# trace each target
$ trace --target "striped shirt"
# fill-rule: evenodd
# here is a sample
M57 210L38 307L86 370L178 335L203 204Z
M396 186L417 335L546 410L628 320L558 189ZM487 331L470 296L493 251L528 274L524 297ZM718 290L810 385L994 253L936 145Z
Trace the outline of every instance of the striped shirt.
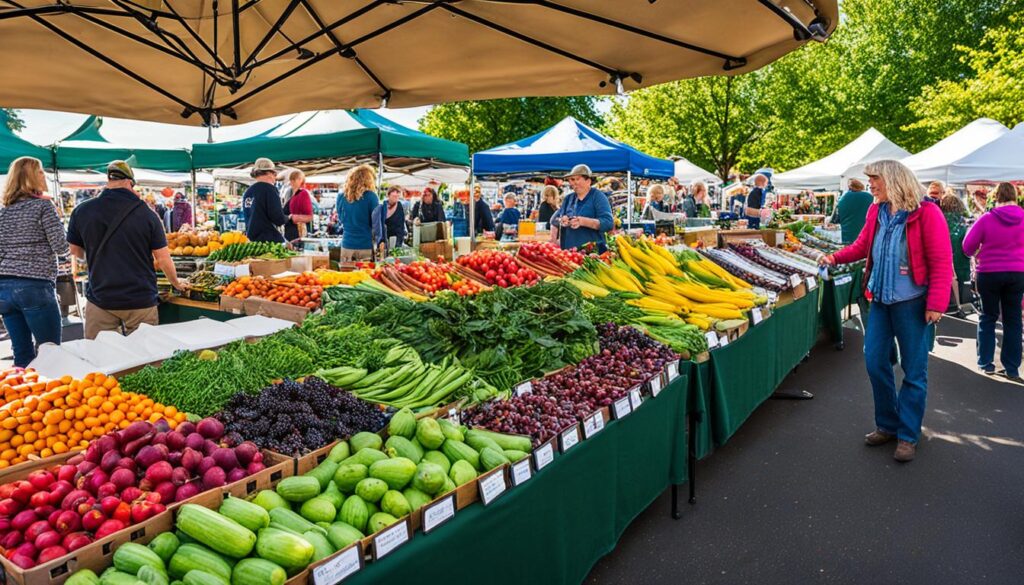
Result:
M58 216L53 202L47 199L33 197L21 200L7 207L0 208L0 275L4 276L55 281L57 276L57 257L69 254L69 247L62 222Z

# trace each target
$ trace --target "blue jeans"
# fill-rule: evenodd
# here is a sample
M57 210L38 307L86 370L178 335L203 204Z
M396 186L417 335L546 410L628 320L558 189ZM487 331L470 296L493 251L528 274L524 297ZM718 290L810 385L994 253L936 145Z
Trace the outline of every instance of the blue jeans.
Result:
M916 443L919 437L926 403L927 389L927 365L932 326L925 322L926 297L922 296L915 299L888 305L877 302L871 303L866 330L864 347L867 372L872 385L874 397L876 427L881 431L897 435L899 440ZM904 373L904 379L898 394L895 385L895 375L891 356L894 340L898 342L901 366Z
M977 341L978 367L988 371L995 369L993 362L996 342L995 331L996 322L1002 317L1003 327L1003 339L1000 355L1000 360L1008 376L1019 376L1022 359L1022 309L1021 304L1024 297L1024 272L979 272L977 276L977 288L981 298L982 310L978 326Z
M36 347L40 344L49 342L60 344L62 330L60 310L57 301L54 283L37 279L19 278L0 278L0 313L11 340L15 366L26 367L36 356Z

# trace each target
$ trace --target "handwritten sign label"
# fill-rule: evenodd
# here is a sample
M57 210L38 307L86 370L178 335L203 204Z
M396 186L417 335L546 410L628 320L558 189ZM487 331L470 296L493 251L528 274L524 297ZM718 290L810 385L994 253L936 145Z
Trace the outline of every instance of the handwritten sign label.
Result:
M423 530L426 535L446 522L454 518L456 510L455 501L455 494L453 493L432 503L428 504L423 507Z
M505 492L507 488L507 484L503 467L479 479L478 482L479 493L484 506L488 505Z
M333 558L313 570L314 585L335 585L350 576L360 571L363 567L363 556L361 548L361 543L357 541L348 547L344 549Z
M613 412L616 419L621 419L628 415L632 412L630 398L628 395L613 402Z
M583 420L584 437L588 439L592 437L604 428L604 419L603 415L600 411Z
M728 336L723 334L719 339L719 345L720 347L724 347L728 345L729 341Z
M538 472L552 462L554 457L554 447L551 442L547 442L536 450L533 452L534 462L534 466Z
M408 519L397 523L392 526L385 529L373 538L374 556L374 560L378 560L397 549L408 541L410 536Z
M767 295L770 303L774 305L778 300L779 296L777 292L773 291L769 291Z
M652 397L657 397L662 389L662 381L660 375L656 376L649 381L650 390Z
M668 364L667 371L667 378L670 383L679 377L679 362L673 361Z
M800 276L796 274L791 274L789 280L791 286L795 287L799 285L800 283Z
M709 350L718 347L719 343L719 339L717 335L714 331L709 331L705 333L705 337L707 341L708 347Z
M532 394L533 389L532 386L532 381L526 381L516 387L515 392L515 396L519 397L528 394Z
M450 408L448 412L448 417L451 421L457 425L461 423L461 416L459 412L456 408Z
M817 287L817 279L811 275L806 278L806 282L808 290L815 290Z
M752 322L755 326L762 322L763 318L760 308L752 308L751 311Z
M511 478L513 486L518 486L529 480L532 476L532 472L529 458L525 458L511 465Z
M560 433L561 452L564 453L579 443L580 440L578 424Z
M631 408L634 412L638 407L639 408L642 402L642 399L639 386L638 386L630 390L629 395L630 400Z
M234 278L235 276L235 272L236 266L228 265L220 263L216 263L214 267L214 274L225 277Z

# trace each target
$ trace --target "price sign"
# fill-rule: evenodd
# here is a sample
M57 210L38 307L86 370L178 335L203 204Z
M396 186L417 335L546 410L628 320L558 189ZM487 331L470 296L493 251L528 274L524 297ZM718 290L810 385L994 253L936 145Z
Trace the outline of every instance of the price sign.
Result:
M333 558L313 570L313 580L315 585L335 585L350 576L360 571L363 567L363 556L361 548L361 543L357 541L340 552Z
M649 386L652 397L656 397L661 392L662 388L662 381L660 375L656 376L649 381Z
M719 338L714 331L709 331L705 333L705 337L707 341L709 351L719 346Z
M817 279L811 275L806 278L806 282L808 290L815 290L817 287Z
M455 499L455 494L453 493L434 502L423 506L423 530L426 535L441 525L454 518L456 510Z
M613 411L615 419L619 419L623 418L632 412L632 408L629 395L613 402Z
M728 335L722 335L719 339L719 345L720 347L724 347L728 345L729 344L729 340L727 336Z
M377 534L373 539L373 543L374 561L378 560L395 550L410 540L410 527L408 518L385 529Z
M800 283L800 279L799 275L795 274L791 274L789 280L791 286L795 287L799 285Z
M561 452L564 453L579 443L580 439L578 424L564 431L560 434Z
M677 378L679 377L679 361L673 361L668 364L667 372L667 376L669 383L673 382Z
M507 490L507 484L503 467L479 479L478 484L479 493L483 504L487 506Z
M522 396L528 394L532 394L532 381L526 381L516 387L515 392L515 396Z
M774 305L778 300L779 296L777 292L775 291L769 291L767 295L770 303Z
M235 272L236 266L228 265L220 263L216 263L214 267L214 273L219 276L231 278L235 278Z
M518 486L529 480L532 476L532 472L529 458L525 458L511 465L511 478L513 486Z
M584 437L588 439L592 437L604 428L604 419L603 415L600 411L583 420L583 425L584 433Z
M534 451L533 455L535 468L538 471L545 467L553 461L554 457L554 447L553 443L549 441Z
M841 286L850 283L853 279L852 275L847 274L835 279L834 282L835 286Z
M752 308L751 311L752 322L755 326L762 322L763 318L760 308Z
M629 395L631 409L635 411L642 404L642 399L640 391L640 387L639 386L630 390Z

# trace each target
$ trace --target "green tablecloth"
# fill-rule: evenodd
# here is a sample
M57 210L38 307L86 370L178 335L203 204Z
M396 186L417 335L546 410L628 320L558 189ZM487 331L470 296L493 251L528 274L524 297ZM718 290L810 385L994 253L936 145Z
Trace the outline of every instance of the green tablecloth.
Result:
M843 334L842 327L845 320L844 314L848 306L855 304L862 294L862 272L858 270L853 273L849 274L850 280L840 285L836 285L834 280L830 280L823 283L823 295L821 316L824 327L829 331L832 341L837 343L843 341ZM846 280L841 275L840 280Z
M711 393L712 389L711 378L711 361L700 363L691 363L689 378L690 383L689 412L696 415L696 425L690 429L689 437L697 458L701 460L712 452L714 444L710 417ZM742 339L736 343L742 343Z
M759 405L771 395L779 384L810 350L816 341L820 291L819 287L804 297L785 306L778 307L773 315L752 328L735 342L711 352L708 386L711 431L715 446L724 444Z
M686 481L686 436L687 376L684 372L676 381L623 420L610 422L603 431L568 451L522 486L516 487L485 508L482 504L474 504L457 513L455 518L429 535L417 533L409 543L344 582L348 584L419 583L508 583L581 584L598 558L611 551L627 525L671 484Z

